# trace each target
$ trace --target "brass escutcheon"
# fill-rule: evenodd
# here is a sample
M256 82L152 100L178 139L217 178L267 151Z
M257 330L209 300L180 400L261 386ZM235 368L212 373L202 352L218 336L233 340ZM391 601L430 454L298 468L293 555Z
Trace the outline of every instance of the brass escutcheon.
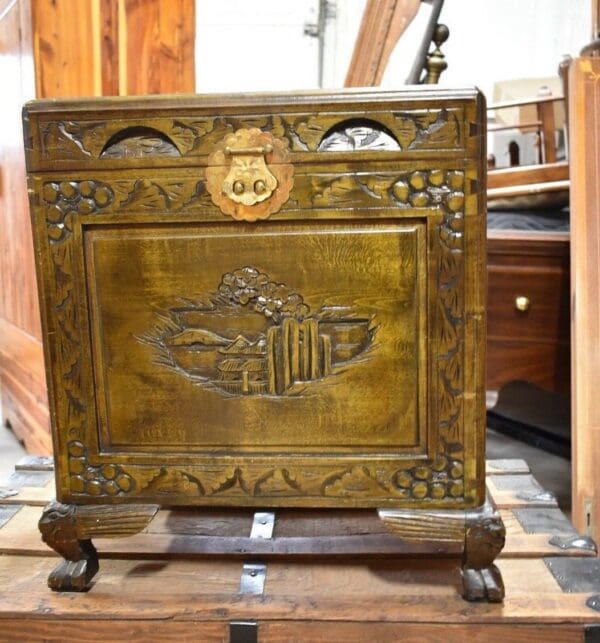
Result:
M288 163L289 155L287 140L274 137L270 132L264 132L257 128L242 128L227 136L218 144L208 159L207 175L207 188L213 201L223 212L238 220L253 221L266 218L278 210L288 200L293 181L293 166Z

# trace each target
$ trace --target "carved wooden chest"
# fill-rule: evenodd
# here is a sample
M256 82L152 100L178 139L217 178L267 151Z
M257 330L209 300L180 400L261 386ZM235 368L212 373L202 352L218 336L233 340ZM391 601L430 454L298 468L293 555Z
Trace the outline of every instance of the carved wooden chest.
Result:
M82 589L98 567L90 536L128 534L142 528L160 505L341 508L376 508L391 530L407 540L463 543L465 576L474 575L469 598L501 599L501 581L491 561L502 545L502 526L492 510L484 507L485 343L484 103L476 90L411 89L398 93L368 92L33 102L25 107L26 148L55 448L58 502L47 509L40 524L45 540L68 560L49 579L55 589ZM477 563L468 552L469 533L484 544Z

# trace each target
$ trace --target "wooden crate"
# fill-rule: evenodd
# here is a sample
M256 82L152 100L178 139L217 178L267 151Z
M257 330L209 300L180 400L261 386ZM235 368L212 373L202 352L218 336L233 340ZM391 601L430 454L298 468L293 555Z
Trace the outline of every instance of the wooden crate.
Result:
M100 571L89 593L51 593L45 579L57 560L54 553L41 542L36 524L43 505L54 497L51 463L29 459L18 466L6 489L0 489L0 640L55 641L76 640L183 641L465 641L591 641L600 634L600 562L557 507L555 499L538 485L523 460L488 461L488 490L501 512L507 529L507 542L498 562L507 588L504 604L466 603L460 596L460 577L456 560L413 560L392 557L396 540L384 534L374 512L289 510L277 512L273 539L249 538L255 513L248 510L162 510L144 532L128 539L96 540L102 558ZM258 568L258 578L248 581L248 575Z

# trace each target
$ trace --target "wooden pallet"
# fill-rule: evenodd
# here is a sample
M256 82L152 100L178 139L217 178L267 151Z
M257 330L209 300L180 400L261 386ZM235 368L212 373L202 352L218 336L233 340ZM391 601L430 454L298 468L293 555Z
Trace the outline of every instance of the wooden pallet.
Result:
M253 511L163 510L143 533L128 539L95 540L104 560L91 591L81 594L52 593L46 586L46 577L56 563L55 554L41 542L37 526L42 506L53 498L53 476L49 463L29 459L18 466L7 488L0 489L0 640L41 641L158 640L231 641L461 641L470 636L475 641L593 641L600 633L600 567L589 542L579 537L552 498L534 479L524 461L488 461L488 491L500 509L507 529L507 543L498 563L507 588L504 605L467 603L461 598L457 561L394 559L395 543L372 512L278 510L272 539L249 537L257 522Z

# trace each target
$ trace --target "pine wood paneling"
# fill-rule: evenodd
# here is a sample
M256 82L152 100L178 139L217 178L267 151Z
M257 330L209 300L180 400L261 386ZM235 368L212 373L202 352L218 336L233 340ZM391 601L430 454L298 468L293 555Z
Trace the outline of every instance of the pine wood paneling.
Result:
M573 431L572 438L573 460L573 520L576 527L597 539L600 535L600 402L597 390L598 374L600 370L600 107L600 58L579 58L572 62L569 81L570 91L569 120L571 176L571 271L573 355L572 359L573 379Z

